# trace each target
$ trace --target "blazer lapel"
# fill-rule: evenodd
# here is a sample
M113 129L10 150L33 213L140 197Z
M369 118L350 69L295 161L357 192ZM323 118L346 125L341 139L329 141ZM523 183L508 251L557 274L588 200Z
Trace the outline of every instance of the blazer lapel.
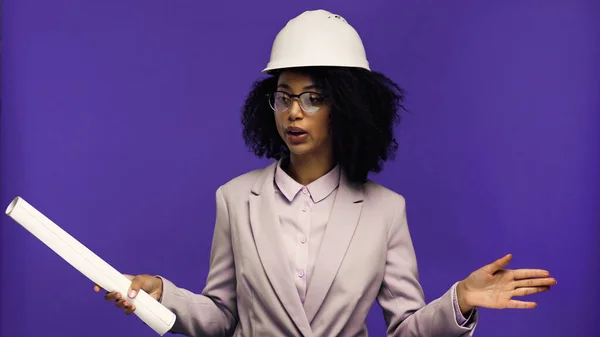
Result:
M348 183L343 173L342 174L339 187L330 217L325 232L315 264L313 272L304 302L304 308L308 321L312 322L325 298L341 264L355 231L362 208L363 202L363 197L362 188L353 186Z
M249 199L251 228L262 265L272 286L280 301L295 324L304 336L312 336L311 328L307 319L295 286L290 274L288 256L283 243L283 236L279 219L275 207L275 192L273 181L276 162L268 167L254 186Z

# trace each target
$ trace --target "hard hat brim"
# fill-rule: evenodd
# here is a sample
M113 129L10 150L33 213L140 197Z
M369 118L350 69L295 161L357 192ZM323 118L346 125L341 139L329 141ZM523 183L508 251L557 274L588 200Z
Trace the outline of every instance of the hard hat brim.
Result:
M371 70L368 63L355 63L343 64L335 63L329 64L325 63L313 64L291 63L283 64L271 64L269 63L266 68L261 71L264 74L271 74L277 71L282 71L288 69L298 68L317 67L334 67L361 68L371 72Z

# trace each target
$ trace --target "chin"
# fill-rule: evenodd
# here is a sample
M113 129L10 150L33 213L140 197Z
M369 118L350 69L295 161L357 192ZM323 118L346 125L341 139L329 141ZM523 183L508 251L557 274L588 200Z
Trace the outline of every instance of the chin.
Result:
M290 153L291 154L299 156L308 154L315 151L314 147L309 144L287 144L288 149Z

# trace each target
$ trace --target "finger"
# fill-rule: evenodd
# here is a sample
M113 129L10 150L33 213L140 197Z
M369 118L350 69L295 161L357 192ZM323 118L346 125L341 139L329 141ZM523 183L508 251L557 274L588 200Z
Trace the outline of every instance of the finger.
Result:
M130 305L132 306L128 306L125 310L125 313L128 315L132 314L135 310L135 305Z
M128 304L128 302L124 299L120 299L116 301L115 302L115 306L118 308L126 308Z
M121 299L122 296L121 295L119 292L109 292L104 295L104 298L109 301L113 301Z
M505 267L512 259L512 254L508 254L503 257L489 264L484 267L486 271L492 274L496 273L499 270Z
M542 286L553 286L557 283L555 279L553 278L532 278L534 279L529 279L519 280L515 281L514 284L515 288L537 287Z
M94 287L94 291L96 292L100 292L102 289L99 285L95 284Z
M134 299L137 295L141 289L147 292L151 292L156 286L156 278L149 275L143 274L145 275L138 275L133 278L132 282L127 294L128 298Z
M510 300L507 306L507 308L521 309L532 309L537 307L537 304L534 302L527 302L515 300Z
M139 275L132 278L132 282L129 289L127 294L129 298L135 298L139 292L139 290L143 288L145 284L147 278L143 275Z
M550 290L550 289L549 285L545 287L530 287L518 288L513 291L513 296L525 296L533 294L538 293L544 292Z
M539 269L518 269L513 271L515 279L519 279L538 278L542 278L550 276L550 274L548 271Z

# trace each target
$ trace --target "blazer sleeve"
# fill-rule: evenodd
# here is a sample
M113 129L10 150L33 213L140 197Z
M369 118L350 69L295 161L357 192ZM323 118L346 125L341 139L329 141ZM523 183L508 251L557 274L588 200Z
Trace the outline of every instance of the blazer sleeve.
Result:
M416 258L407 223L405 201L401 196L400 201L390 227L388 237L388 248L384 279L378 295L377 300L382 309L387 328L387 336L418 337L425 337L442 336L446 337L459 336L471 336L478 320L478 314L476 308L464 326L458 324L455 306L453 302L454 287L450 288L446 293L439 298L426 305L422 288L418 281L418 271Z
M177 286L166 278L160 276L163 281L163 291L160 302L175 313L176 321L171 332L188 336L231 336L236 328L238 316L236 298L236 282L234 260L231 239L230 224L228 210L221 186L216 193L216 219L210 256L210 268L205 287L200 295Z

